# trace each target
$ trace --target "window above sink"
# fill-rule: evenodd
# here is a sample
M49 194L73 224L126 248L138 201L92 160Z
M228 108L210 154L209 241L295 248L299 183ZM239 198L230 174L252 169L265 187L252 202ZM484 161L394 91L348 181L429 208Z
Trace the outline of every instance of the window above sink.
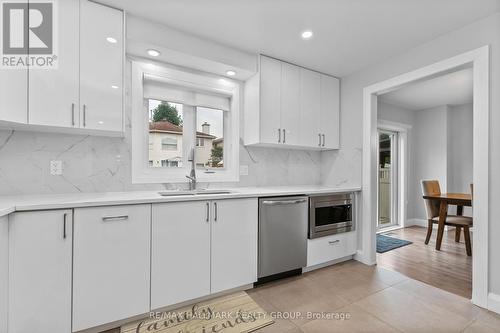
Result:
M196 177L199 182L239 181L239 104L240 84L235 81L200 72L186 71L162 65L132 61L132 179L134 183L152 183L185 182L190 170L188 159L189 151L195 150Z

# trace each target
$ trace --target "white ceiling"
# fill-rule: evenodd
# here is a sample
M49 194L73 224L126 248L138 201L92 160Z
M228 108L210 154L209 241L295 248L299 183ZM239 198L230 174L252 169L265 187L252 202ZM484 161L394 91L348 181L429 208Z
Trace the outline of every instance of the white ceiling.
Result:
M261 53L337 76L344 76L397 54L500 10L500 0L295 0L115 0L101 0L101 2L123 9L135 15L190 33L237 48L255 53ZM305 41L300 38L300 32L306 29L312 30L315 34L311 40Z
M473 73L472 68L467 68L427 80L412 84L391 92L381 95L379 99L383 102L403 107L412 110L422 110L444 105L460 105L473 102Z

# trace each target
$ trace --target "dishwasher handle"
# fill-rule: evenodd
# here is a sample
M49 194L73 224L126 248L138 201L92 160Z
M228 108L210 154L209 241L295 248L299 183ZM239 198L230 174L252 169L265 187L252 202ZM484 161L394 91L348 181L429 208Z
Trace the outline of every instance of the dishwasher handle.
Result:
M266 200L262 201L262 204L265 205L271 205L269 206L276 205L286 205L297 204L307 202L307 199L298 199L294 200Z

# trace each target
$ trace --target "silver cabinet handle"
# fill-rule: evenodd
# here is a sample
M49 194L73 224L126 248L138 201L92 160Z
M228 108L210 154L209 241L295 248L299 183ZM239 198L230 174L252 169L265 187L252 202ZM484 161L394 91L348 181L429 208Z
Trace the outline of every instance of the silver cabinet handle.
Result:
M126 220L130 217L127 215L121 215L119 216L112 216L102 217L102 219L104 222L115 221Z
M209 214L210 206L208 202L206 204L206 222L209 222Z
M66 221L67 213L64 213L63 216L63 239L66 239L67 235L66 230Z
M86 104L84 104L83 107L83 126L86 127Z
M214 221L217 221L218 219L218 209L217 202L214 202Z
M307 201L307 199L300 199L296 200L268 200L262 201L262 204L267 205L284 205L297 204L302 203Z
M281 129L278 129L278 143L281 143Z
M318 146L321 146L321 134L318 134L319 140Z
M286 143L286 132L284 128L283 131L283 143Z
M323 141L322 145L324 148L325 144L325 134L322 134Z
M72 103L71 109L72 115L71 114L72 119L71 117L72 126L75 126L75 103Z
M329 244L332 245L340 242L340 240L336 239L338 240L330 241L329 240Z

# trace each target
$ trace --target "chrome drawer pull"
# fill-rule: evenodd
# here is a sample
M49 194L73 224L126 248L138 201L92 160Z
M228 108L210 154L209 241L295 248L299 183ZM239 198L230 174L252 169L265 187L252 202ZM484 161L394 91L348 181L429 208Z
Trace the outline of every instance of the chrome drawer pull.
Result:
M102 217L102 219L104 222L113 221L127 220L129 218L128 215L122 215L120 216L114 216Z
M340 240L336 240L332 241L329 241L329 244L332 245L340 242Z

